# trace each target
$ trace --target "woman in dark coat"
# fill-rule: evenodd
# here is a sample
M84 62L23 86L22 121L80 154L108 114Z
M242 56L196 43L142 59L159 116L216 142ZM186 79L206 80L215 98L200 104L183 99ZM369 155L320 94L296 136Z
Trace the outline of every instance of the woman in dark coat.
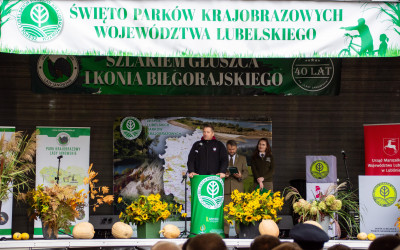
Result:
M254 179L254 189L258 184L260 187L260 189L265 188L265 189L273 191L273 182L274 166L274 162L270 146L267 138L261 138L258 142L253 154L251 161L251 168L253 173Z

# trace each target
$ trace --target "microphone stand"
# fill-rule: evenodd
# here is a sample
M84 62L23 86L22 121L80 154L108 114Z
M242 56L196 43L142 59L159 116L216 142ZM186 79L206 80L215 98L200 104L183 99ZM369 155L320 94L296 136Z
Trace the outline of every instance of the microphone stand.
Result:
M63 156L61 155L57 157L58 161L58 165L57 176L55 178L57 184L59 184L59 177L60 163L62 157L63 159Z
M343 159L344 165L346 172L346 181L345 179L346 185L346 191L350 193L353 191L353 186L351 182L349 174L348 169L346 162L347 157L344 150L342 150ZM348 210L349 215L353 217L354 220L357 224L359 221L359 216L358 216L356 211L354 211L350 210L349 212ZM347 234L346 238L351 239L356 235Z
M187 184L187 180L188 172L186 172L182 175L182 179L181 183L184 182L184 194L185 192L184 203L185 211L187 214L187 189L188 191ZM179 236L180 238L190 236L188 235L194 234L187 230L187 216L185 216L184 219L184 229L180 234Z
M346 173L346 179L345 179L347 190L348 191L350 192L353 188L353 186L350 180L350 178L347 165L346 162L347 157L344 150L342 150L343 160Z

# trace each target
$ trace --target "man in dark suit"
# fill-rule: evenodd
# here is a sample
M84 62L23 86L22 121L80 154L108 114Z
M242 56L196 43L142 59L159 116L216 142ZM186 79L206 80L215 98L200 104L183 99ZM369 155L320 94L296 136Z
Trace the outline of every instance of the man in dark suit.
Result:
M236 189L240 192L244 192L243 182L248 176L248 169L246 160L246 156L238 155L237 152L237 143L233 140L228 140L226 146L227 146L229 166L227 167L237 167L238 173L231 174L227 171L225 180L224 185L224 206L228 204L232 201L231 198L231 193ZM229 224L225 220L224 225L224 234L228 239L229 231ZM237 235L239 230L236 224L235 228Z

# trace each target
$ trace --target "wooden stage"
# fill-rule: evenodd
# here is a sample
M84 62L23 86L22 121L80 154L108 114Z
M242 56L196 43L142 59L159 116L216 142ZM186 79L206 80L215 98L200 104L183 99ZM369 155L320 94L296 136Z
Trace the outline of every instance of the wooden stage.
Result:
M89 240L81 239L68 239L46 240L41 239L23 240L12 240L0 241L0 249L41 249L54 248L69 249L67 248L76 249L94 248L101 249L123 248L134 249L148 249L158 241L162 240L165 241L171 241L181 245L187 240L183 238L173 239L139 239L133 238L131 239L93 239ZM324 249L336 244L341 244L349 246L352 249L367 249L371 242L372 241L350 240L332 240L324 244ZM249 248L252 239L224 239L225 242L229 249L238 248ZM290 239L281 239L282 242L290 242Z

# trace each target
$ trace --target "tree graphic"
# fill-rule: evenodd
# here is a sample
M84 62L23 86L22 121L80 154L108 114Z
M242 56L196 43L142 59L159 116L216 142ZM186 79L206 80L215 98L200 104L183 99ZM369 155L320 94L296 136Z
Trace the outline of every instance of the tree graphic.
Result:
M319 163L316 164L316 169L320 174L321 172L322 170L323 172L324 167L323 169L323 164Z
M131 131L135 128L135 124L133 120L129 120L126 125L129 130Z
M390 191L388 187L384 186L383 185L380 189L380 194L385 200L386 198L390 193Z
M214 197L218 192L219 190L219 187L217 183L218 182L213 181L211 182L207 185L207 191L212 197L213 199Z
M36 4L32 9L30 13L30 16L32 20L38 24L39 28L41 28L42 24L48 21L49 17L49 12L46 7L41 4Z

